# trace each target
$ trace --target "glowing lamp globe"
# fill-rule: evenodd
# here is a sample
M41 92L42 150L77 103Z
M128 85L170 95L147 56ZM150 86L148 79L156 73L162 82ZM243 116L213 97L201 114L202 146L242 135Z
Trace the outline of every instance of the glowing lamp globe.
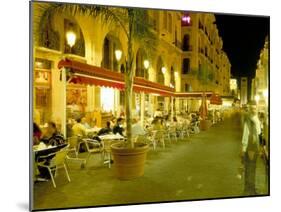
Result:
M67 44L71 47L73 47L75 45L76 39L76 34L72 31L68 31L66 34Z

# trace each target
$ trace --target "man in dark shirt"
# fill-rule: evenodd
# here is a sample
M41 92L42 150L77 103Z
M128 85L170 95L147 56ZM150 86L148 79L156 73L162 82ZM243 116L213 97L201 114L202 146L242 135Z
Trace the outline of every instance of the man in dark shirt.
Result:
M101 129L100 130L97 134L98 136L108 134L111 132L112 132L112 130L110 126L110 121L107 121L106 123L106 127Z
M116 134L118 133L123 136L124 127L123 129L122 124L123 119L122 118L118 118L117 121L117 122L113 129L113 133Z
M47 131L48 137L43 138L42 140L45 144L53 146L58 146L64 144L65 142L64 136L59 132L58 131L56 127L56 124L53 122L49 122L48 125Z

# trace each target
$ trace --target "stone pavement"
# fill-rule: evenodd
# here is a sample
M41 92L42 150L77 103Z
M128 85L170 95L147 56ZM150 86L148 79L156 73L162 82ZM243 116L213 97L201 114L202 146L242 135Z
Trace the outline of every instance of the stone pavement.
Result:
M53 188L51 181L40 183L36 183L34 187L34 209L74 207L126 204L186 200L205 199L227 197L237 197L243 195L243 179L237 178L240 161L239 155L242 130L234 120L228 119L223 122L213 126L207 131L194 135L189 138L171 144L167 143L165 150L160 147L155 151L150 150L148 156L145 168L145 174L143 177L129 181L121 181L113 177L112 170L101 164L99 155L93 156L88 166L84 169L80 169L80 166L74 162L70 164L70 176L72 181L69 184L62 170L56 178L57 188ZM257 174L257 183L259 193L263 195L267 194L267 185L264 180L266 176L264 166L261 159L258 161Z

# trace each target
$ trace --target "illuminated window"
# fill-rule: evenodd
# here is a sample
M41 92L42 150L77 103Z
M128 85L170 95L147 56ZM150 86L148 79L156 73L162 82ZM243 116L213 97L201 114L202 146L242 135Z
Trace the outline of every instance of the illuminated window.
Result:
M107 112L115 110L114 109L114 89L110 88L102 87L101 90L101 101L102 109Z

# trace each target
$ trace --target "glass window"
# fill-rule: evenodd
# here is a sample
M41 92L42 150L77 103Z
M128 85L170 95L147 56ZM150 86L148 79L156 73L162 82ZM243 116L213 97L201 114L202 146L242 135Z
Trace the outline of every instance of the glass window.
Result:
M182 73L184 74L188 74L190 71L190 59L188 58L184 58L183 61L183 68Z

